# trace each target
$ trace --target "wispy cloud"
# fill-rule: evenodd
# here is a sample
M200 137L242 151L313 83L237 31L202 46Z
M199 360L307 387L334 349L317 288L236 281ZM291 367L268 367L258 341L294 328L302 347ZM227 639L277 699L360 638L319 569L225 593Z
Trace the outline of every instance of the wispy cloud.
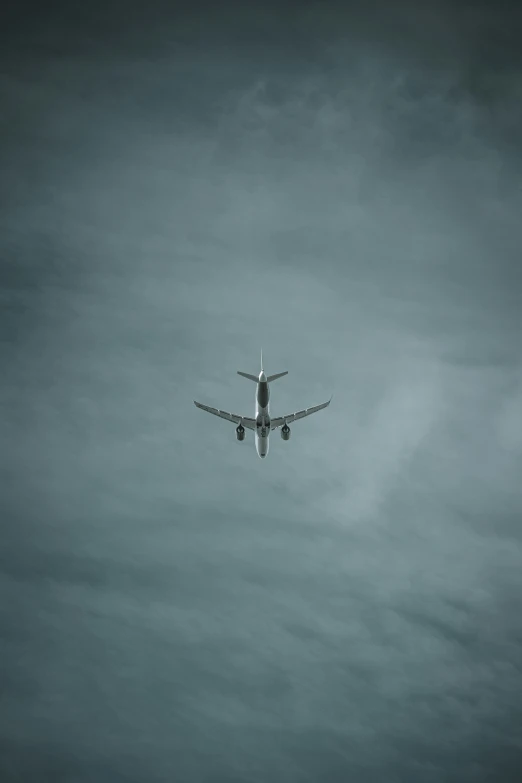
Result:
M144 18L115 2L106 7L99 36L94 11L76 18L70 8L40 29L36 15L22 36L13 28L2 84L2 363L2 582L5 692L0 717L2 779L244 780L515 780L521 749L519 691L521 554L520 240L520 153L516 137L520 84L507 21L478 3L471 9L342 9L228 6L216 16L172 18L166 5ZM269 459L258 461L251 438L238 445L232 427L194 409L193 398L251 416L254 390L235 370L256 371L261 346L269 372L291 371L272 388L272 409L281 414L334 396L331 408L293 426L289 443L273 438Z

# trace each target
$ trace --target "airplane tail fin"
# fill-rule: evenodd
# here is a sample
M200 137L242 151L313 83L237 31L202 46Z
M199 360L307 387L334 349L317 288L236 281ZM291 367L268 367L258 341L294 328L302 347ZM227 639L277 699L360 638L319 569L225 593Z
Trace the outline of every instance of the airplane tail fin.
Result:
M258 376L240 371L237 371L237 374L250 380L256 383L260 382ZM288 374L288 370L283 372L271 375L266 378L267 382L269 383L278 379ZM261 348L261 372L264 372L263 367L263 352Z
M246 373L241 371L237 371L237 374L250 380L256 383L259 383L259 378L252 374ZM288 374L288 370L283 372L271 375L266 378L267 382L269 383L278 379Z
M271 375L267 377L267 382L269 383L278 379L288 374L288 370L283 372Z

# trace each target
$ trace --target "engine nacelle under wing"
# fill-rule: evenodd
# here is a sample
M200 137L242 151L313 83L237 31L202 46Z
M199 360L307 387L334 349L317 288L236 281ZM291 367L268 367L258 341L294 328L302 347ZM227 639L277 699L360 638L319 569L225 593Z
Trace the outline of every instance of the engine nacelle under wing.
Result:
M245 438L245 429L240 423L236 428L236 436L238 441L243 441Z
M283 427L281 429L281 437L284 441L288 441L290 439L291 431L289 426L285 423Z

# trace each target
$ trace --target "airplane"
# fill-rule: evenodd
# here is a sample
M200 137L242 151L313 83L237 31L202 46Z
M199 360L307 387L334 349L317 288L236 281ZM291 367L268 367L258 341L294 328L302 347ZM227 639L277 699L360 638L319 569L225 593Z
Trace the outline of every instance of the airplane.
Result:
M245 437L245 429L251 429L255 434L255 443L258 456L263 459L267 456L269 448L269 435L271 431L281 428L281 436L284 441L290 440L290 429L289 424L314 413L329 406L332 397L327 402L280 417L270 419L269 406L269 399L270 395L269 384L274 381L288 374L288 371L267 376L263 369L263 356L261 350L261 369L259 376L239 371L238 375L257 383L255 406L255 419L231 413L205 405L194 400L196 407L236 424L236 436L238 441L243 441Z

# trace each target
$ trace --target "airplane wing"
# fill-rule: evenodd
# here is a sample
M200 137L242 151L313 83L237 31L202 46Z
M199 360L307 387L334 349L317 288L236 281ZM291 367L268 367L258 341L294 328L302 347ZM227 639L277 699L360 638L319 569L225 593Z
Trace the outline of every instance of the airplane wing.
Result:
M254 419L227 412L213 407L207 406L196 401L193 401L196 407L234 423L239 425L240 421L244 427L250 429L255 430L256 424Z
M270 423L272 431L282 426L286 423L288 424L310 415L329 406L331 398L327 402L305 409L296 412L283 417L272 418Z

